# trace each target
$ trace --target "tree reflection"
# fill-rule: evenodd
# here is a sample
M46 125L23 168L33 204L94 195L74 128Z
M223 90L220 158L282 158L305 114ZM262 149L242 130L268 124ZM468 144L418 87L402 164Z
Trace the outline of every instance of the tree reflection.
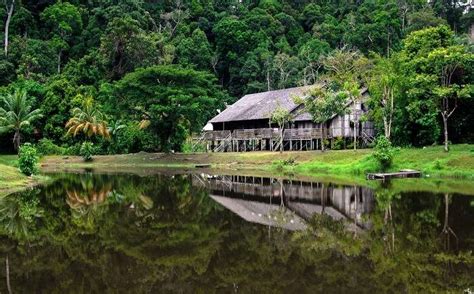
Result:
M444 217L443 228L441 232L442 237L445 250L449 251L451 248L451 237L455 238L456 244L456 249L455 247L456 251L458 246L458 241L459 241L457 236L449 224L449 211L450 197L449 193L445 193L444 196L444 202L445 206L444 213Z
M40 219L43 215L43 210L39 205L38 192L35 190L28 190L19 194L14 194L0 198L0 232L4 232L17 238L27 240L33 237L33 234L37 231L37 227Z
M40 190L29 191L0 199L0 256L9 258L11 292L67 292L74 291L101 292L105 289L111 292L194 292L209 293L234 291L257 293L279 292L284 293L307 292L311 293L346 292L432 292L461 291L471 286L474 279L474 258L469 250L474 246L472 229L458 224L471 220L474 214L467 197L398 193L389 186L376 188L376 210L369 216L373 228L354 235L343 220L336 221L325 213L316 215L307 223L307 230L295 233L280 229L268 234L267 227L245 222L214 202L203 189L193 187L187 175L142 177L126 175L120 176L82 174L78 175L59 175L56 182ZM438 238L445 228L456 232L459 243L457 250L446 250ZM286 201L283 194L275 205L284 210ZM0 293L8 292L5 283L0 283ZM6 282L6 271L0 271L0 279Z

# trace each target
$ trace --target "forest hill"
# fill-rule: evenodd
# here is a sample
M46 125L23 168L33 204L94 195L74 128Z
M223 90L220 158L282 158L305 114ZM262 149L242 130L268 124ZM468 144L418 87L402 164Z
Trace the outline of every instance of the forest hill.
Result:
M187 139L202 130L203 126L221 110L246 94L294 88L303 85L314 85L323 80L330 83L329 90L315 95L326 99L311 99L307 106L313 120L319 123L330 120L342 98L357 99L359 91L367 87L370 95L366 104L368 112L360 121L372 121L376 132L385 136L396 146L425 146L443 142L447 150L449 143L468 143L474 141L472 85L474 74L472 43L467 34L472 27L473 6L465 1L430 1L408 0L368 1L331 1L327 2L273 0L251 1L114 1L23 1L5 0L5 9L0 9L3 52L0 56L0 108L6 119L0 122L0 152L12 153L19 144L30 142L49 154L78 154L85 140L89 141L88 150L97 154L113 154L137 152L190 151ZM90 128L78 128L79 114L88 116L103 131L89 136ZM286 109L282 106L273 116L276 124L287 121ZM294 149L316 148L316 139L303 143L294 141ZM7 103L19 98L22 103L11 112ZM318 100L335 102L321 105Z

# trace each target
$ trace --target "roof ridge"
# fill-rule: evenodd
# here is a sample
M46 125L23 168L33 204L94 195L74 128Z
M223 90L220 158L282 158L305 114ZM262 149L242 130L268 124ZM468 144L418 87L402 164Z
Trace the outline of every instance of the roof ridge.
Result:
M245 94L242 98L246 96L251 95L263 94L275 92L281 91L296 90L294 89L307 88L313 86L311 85L308 85L304 86L299 86L287 88L272 90L261 92L257 92Z

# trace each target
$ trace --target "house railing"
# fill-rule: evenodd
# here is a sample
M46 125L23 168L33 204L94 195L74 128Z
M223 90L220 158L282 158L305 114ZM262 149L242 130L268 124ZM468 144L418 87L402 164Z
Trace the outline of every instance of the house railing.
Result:
M203 132L199 139L206 141L234 140L242 140L265 139L275 139L279 138L279 130L276 128L262 128L258 129L238 129L233 131L227 130L211 131L207 131ZM320 129L316 128L299 128L295 129L284 129L284 140L303 140L320 139L322 133Z
M229 130L222 130L220 131L204 131L202 136L203 140L210 141L223 140L229 138L230 135L231 137L231 131Z
M259 129L240 129L234 130L232 135L232 139L240 140L259 139L268 139L277 138L278 136L278 129L268 128L263 128Z
M286 129L284 132L284 136L283 136L285 140L309 140L314 139L321 138L321 134L322 134L320 129L312 128L301 128L299 129Z

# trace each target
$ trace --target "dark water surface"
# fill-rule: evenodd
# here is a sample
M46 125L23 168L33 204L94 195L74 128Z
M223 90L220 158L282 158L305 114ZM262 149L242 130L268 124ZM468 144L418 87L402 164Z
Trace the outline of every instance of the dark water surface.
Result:
M412 192L399 193L389 186L375 188L277 178L195 174L141 176L130 174L54 174L54 181L47 186L0 198L0 293L101 293L105 292L136 293L388 293L474 292L474 196Z

